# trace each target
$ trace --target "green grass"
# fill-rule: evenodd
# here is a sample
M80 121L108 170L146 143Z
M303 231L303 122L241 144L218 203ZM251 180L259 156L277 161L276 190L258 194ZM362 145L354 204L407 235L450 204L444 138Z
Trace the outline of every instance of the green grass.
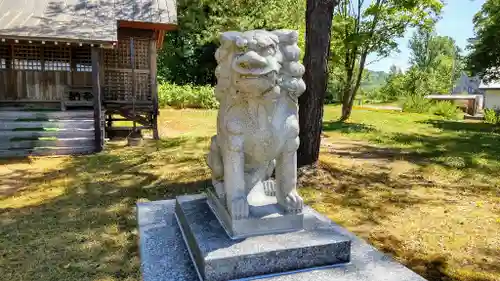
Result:
M498 127L480 122L450 121L431 115L356 109L348 123L338 123L339 107L326 106L324 122L325 144L330 143L321 154L322 172L303 183L303 192L311 205L372 243L430 280L450 280L471 281L500 280L500 196L500 132Z
M500 175L500 127L476 121L450 121L432 115L370 110L355 110L350 120L346 123L336 123L339 111L334 107L327 107L325 114L324 130L326 135L334 138L338 136L347 136L351 139L368 141L380 148L398 150L402 152L394 155L410 161L417 162L423 166L437 166L462 175L467 180L484 181L498 187L499 182L495 179Z
M355 110L349 124L335 123L339 113L339 107L326 106L325 115L325 146L322 150L320 168L300 176L300 190L307 203L432 281L500 281L500 207L498 171L500 136L494 127L480 123L451 122L426 115ZM34 158L0 161L0 274L0 280L68 280L97 281L140 280L140 263L138 254L135 206L137 202L172 198L177 195L202 191L211 176L204 160L210 138L215 132L216 111L194 110L161 110L160 133L162 140L157 142L147 140L143 147L131 148L123 141L109 143L104 153L78 157Z

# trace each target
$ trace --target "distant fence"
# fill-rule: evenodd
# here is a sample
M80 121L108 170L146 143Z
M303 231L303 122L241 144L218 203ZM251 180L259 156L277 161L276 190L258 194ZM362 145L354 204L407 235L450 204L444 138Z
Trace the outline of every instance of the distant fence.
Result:
M0 157L20 157L32 155L36 156L59 155L87 154L96 151L94 111L65 111L49 112L37 111L33 112L25 111L0 111Z

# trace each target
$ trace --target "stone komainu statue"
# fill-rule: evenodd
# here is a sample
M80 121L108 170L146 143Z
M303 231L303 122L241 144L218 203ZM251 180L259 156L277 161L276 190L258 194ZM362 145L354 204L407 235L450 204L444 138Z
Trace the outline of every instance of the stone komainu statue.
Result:
M246 196L253 190L262 190L268 195L276 196L277 202L288 214L302 212L303 202L296 189L297 179L297 160L296 151L299 146L298 97L306 90L302 77L305 68L298 62L300 50L297 45L298 33L292 30L278 30L274 31L254 30L245 32L225 32L220 37L220 46L215 54L218 65L216 69L217 85L215 91L216 97L220 104L217 123L217 135L212 138L211 146L207 161L212 171L212 180L218 197L226 202L230 216L236 220L249 217L249 204ZM275 169L275 180L270 178Z

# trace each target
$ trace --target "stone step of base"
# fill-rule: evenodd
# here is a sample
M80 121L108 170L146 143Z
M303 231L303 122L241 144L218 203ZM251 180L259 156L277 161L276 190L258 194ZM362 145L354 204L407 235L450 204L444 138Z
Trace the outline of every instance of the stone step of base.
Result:
M333 229L328 222L319 222L309 223L305 222L304 230L285 233L258 236L235 240L230 239L209 207L205 196L184 196L177 199L176 208L176 217L195 266L203 281L221 281L239 279L298 270L346 263L350 261L350 240Z

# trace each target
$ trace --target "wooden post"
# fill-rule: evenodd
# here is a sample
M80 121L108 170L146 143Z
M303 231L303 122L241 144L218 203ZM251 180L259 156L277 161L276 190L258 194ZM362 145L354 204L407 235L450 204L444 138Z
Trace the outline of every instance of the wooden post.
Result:
M10 57L11 61L10 68L9 87L8 91L14 96L14 99L19 99L20 94L17 85L16 80L17 82L17 75L15 63L15 56L14 45L10 44Z
M135 134L136 128L136 123L135 119L136 115L135 105L136 97L136 87L135 78L136 80L135 73L135 54L134 37L130 37L130 54L132 77L132 108L134 120L133 121L133 131Z
M151 40L150 47L150 53L149 51L150 59L150 69L151 87L151 91L153 106L152 124L153 130L153 137L155 140L159 140L158 123L159 108L158 97L157 73L157 49L155 40Z
M91 55L92 65L92 80L94 100L94 117L95 139L95 151L100 153L103 149L104 143L104 139L103 128L101 120L102 120L101 84L102 66L102 61L101 59L102 49L93 46Z
M105 71L104 54L104 50L100 48L100 52L99 83L100 96L101 112L101 142L104 147L104 140L106 136L105 133L106 124L105 119L106 114L105 101L104 91L105 77Z

